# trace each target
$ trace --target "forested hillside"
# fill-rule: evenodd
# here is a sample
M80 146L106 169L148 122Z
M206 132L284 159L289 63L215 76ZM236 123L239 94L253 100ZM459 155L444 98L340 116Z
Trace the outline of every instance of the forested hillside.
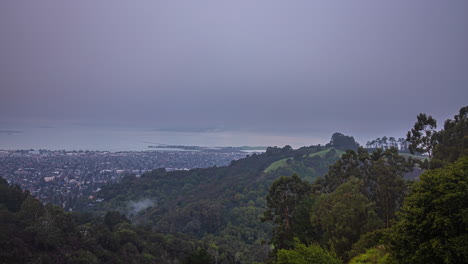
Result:
M168 172L162 168L138 177L125 177L121 183L106 186L95 197L82 199L80 210L88 213L64 212L59 206L43 205L26 191L0 180L0 263L278 263L377 263L381 264L404 263L467 263L468 223L466 216L468 205L468 107L463 107L455 118L446 121L442 130L436 131L436 121L421 113L407 137L410 152L426 154L429 158L424 160L399 155L397 148L377 149L371 152L357 145L352 137L336 133L326 146L311 146L298 149L270 147L266 152L232 162L229 166ZM419 167L427 169L416 181L404 179L406 174Z
M10 186L4 179L0 178L0 263L126 263L178 263L190 261L191 256L206 246L199 241L191 240L189 236L181 234L165 235L152 232L150 227L132 225L130 221L123 215L117 212L108 212L102 217L94 217L88 214L64 212L62 208L51 204L44 205L26 191L22 191L18 186Z
M446 121L442 130L436 131L437 122L430 116L423 114L418 115L416 123L407 136L409 152L426 154L430 160L408 159L398 154L396 147L385 150L378 149L371 153L361 147L356 151L349 150L329 169L328 173L311 184L294 175L290 177L281 177L272 184L267 199L267 207L263 219L274 224L273 234L271 242L274 246L270 261L274 263L346 263L355 264L372 263L381 264L404 263L467 263L468 227L467 213L468 207L468 107L463 107L455 117ZM420 181L406 181L403 176L415 166L420 166L428 169L420 177Z
M169 172L161 169L145 174L141 178L126 177L121 183L107 186L101 190L95 200L104 199L101 203L88 200L83 200L83 209L90 210L102 214L109 210L117 210L128 215L133 222L151 226L154 231L166 234L175 233L185 233L214 247L209 250L221 261L226 260L228 255L243 263L267 260L270 249L269 239L272 228L270 223L261 223L260 218L266 208L265 198L272 182L279 176L299 172L302 178L310 182L326 173L329 166L337 161L344 152L334 148L342 146L337 142L334 146L315 146L305 147L295 150L288 146L282 148L272 147L268 148L265 153L257 154L232 162L229 166ZM352 137L337 134L333 138L338 142L340 137L350 138L357 149L357 145ZM134 204L142 204L136 211Z

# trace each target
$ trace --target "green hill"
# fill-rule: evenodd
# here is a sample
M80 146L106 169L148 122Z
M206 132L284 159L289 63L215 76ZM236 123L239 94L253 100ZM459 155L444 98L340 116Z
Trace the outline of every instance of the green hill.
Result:
M150 226L153 231L162 234L175 234L182 233L197 241L214 246L210 250L210 254L216 256L221 263L232 263L232 257L237 262L243 263L264 262L271 250L269 243L273 229L271 223L260 221L267 207L265 199L274 180L281 176L289 176L296 173L304 180L310 182L327 173L329 166L339 160L346 147L351 146L354 150L358 146L352 137L335 133L327 146L314 146L304 147L294 150L289 145L282 148L268 147L263 154L253 154L242 159L234 161L228 166L168 172L161 168L138 178L134 176L124 178L120 183L103 187L93 201L83 197L78 210L88 210L101 215L108 211L119 211L125 214L135 223Z
M273 172L273 171L283 167L287 167L289 166L288 161L291 158L286 158L277 161L273 163L263 171L266 173L269 173ZM307 154L309 155L304 155L303 158L307 157L311 158L315 156L318 156L322 158L331 150L335 148L328 148L323 150L322 150L315 153ZM336 150L336 156L340 156L339 157L344 153L346 152L339 150L334 149Z
M266 260L270 248L265 242L269 240L272 228L271 223L261 223L260 218L266 207L265 198L272 182L280 175L290 175L296 171L302 178L310 181L326 173L329 166L339 158L343 152L319 146L305 147L295 150L288 146L282 148L268 148L265 153L257 154L232 162L229 166L168 172L161 169L143 175L139 178L133 177L126 177L118 184L106 186L98 193L96 200L82 199L80 210L89 210L99 214L112 210L116 210L126 214L133 222L151 226L155 232L166 234L184 233L189 235L194 239L217 245L215 250L221 259L236 256L243 263ZM269 169L275 164L282 164L275 169Z

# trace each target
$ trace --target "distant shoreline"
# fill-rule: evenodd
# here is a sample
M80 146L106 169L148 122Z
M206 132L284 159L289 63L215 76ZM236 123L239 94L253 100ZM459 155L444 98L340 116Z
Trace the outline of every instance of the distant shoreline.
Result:
M137 152L162 151L186 151L209 152L231 152L260 153L266 151L267 147L259 146L250 146L234 147L230 146L222 147L209 147L195 146L173 145L160 145L156 146L148 146L148 150L120 150L116 151L112 150L95 150L87 149L89 150L71 149L36 149L32 148L28 149L0 149L0 152L34 152L38 153L42 151L43 152L55 152L78 153L114 153Z
M15 134L22 133L22 131L16 130L0 130L0 134Z
M227 146L206 147L196 146L174 145L166 145L160 144L162 145L149 145L148 148L157 149L172 149L193 150L233 150L246 151L246 150L250 151L257 150L264 151L268 148L264 146L243 146L239 147Z

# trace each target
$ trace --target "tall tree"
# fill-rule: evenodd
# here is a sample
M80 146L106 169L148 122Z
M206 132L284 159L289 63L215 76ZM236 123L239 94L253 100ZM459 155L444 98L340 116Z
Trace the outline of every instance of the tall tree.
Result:
M388 147L388 142L387 141L388 139L385 135L382 139L382 147L383 149L387 149Z
M347 252L351 249L352 245L358 241L361 235L379 228L382 226L382 222L375 212L374 204L367 197L362 194L360 190L363 184L362 180L357 179L353 179L341 185L333 193L322 195L318 198L311 211L311 224L322 230L322 238L321 243L334 251L343 259L347 259Z
M408 153L409 152L408 145L408 141L404 138L399 138L398 140L399 148L400 152Z
M294 246L294 231L296 227L296 213L299 206L311 192L311 187L307 182L300 179L298 175L295 174L290 177L281 176L280 178L273 182L270 188L268 196L266 197L267 203L267 209L264 213L262 221L271 221L276 225L273 236L272 242L276 250L279 249L290 248Z
M390 145L390 147L397 147L396 140L394 137L389 137L389 140L388 138Z
M434 159L436 159L446 163L451 163L458 159L459 157L468 155L468 105L460 109L458 114L454 116L453 120L451 119L446 120L444 124L444 129L438 133L438 143L434 150Z
M434 148L437 143L437 133L436 129L438 124L434 118L423 113L420 113L417 117L417 121L414 126L407 134L407 140L410 144L409 145L409 149L412 154L414 154L417 152L425 154L428 154L430 160L432 157L432 152Z
M315 183L315 189L319 189L323 193L329 193L334 191L337 187L353 178L357 178L363 181L361 192L370 200L376 203L376 210L378 214L389 226L391 221L394 217L396 212L400 207L406 191L406 186L403 178L404 174L413 170L414 164L414 160L405 158L398 154L397 148L391 148L384 151L380 148L369 154L365 148L359 148L357 152L349 151L342 155L342 158L329 168L329 172L325 175L324 179Z
M371 170L371 173L374 178L375 184L371 185L374 189L372 195L373 200L376 202L377 211L384 221L387 228L390 226L390 220L394 219L396 212L400 207L404 198L406 187L403 177L398 173L396 168L390 165L388 159L382 158L373 163Z
M468 263L468 252L465 248L468 244L468 181L468 157L462 157L457 162L444 168L426 171L420 177L420 181L411 186L411 192L405 201L402 210L398 215L399 220L392 228L392 232L390 236L390 245L393 250L393 254L399 263L423 264L431 264Z

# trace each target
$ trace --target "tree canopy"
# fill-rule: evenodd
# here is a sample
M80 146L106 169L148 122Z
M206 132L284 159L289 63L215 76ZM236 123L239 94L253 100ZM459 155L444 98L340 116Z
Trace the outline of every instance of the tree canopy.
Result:
M390 244L393 250L394 257L401 263L423 263L427 264L434 263L468 263L468 252L466 248L468 242L468 157L463 157L454 163L443 168L427 171L420 176L420 181L411 186L411 191L404 203L402 210L398 215L399 221L393 226Z
M295 243L294 248L290 249L280 249L276 255L276 260L272 263L277 264L321 264L325 263L330 264L342 264L341 260L326 250L315 244L307 246L303 244L296 240Z
M344 135L341 133L335 132L332 136L330 143L327 144L328 147L333 147L337 149L345 151L346 150L356 150L359 146L359 145L352 136L348 136Z

